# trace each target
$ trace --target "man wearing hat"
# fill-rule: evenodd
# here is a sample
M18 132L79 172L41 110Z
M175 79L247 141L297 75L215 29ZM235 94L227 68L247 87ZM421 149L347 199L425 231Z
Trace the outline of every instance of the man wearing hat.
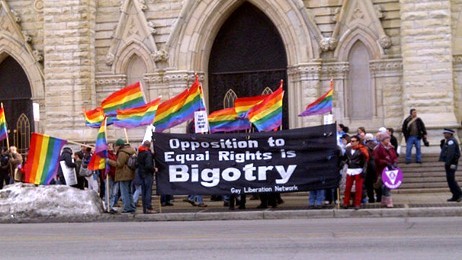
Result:
M445 163L446 176L449 188L453 196L446 201L452 202L455 201L459 202L462 201L462 192L455 178L455 173L457 169L458 161L460 154L460 149L457 141L454 137L454 130L449 129L445 128L443 132L445 139L442 139L440 144L441 150L439 160Z
M133 193L131 187L131 183L135 176L135 172L127 166L129 157L135 154L135 150L127 144L121 139L117 139L114 145L116 150L116 155L117 159L115 160L108 159L109 165L115 167L115 182L118 182L120 185L120 190L123 202L123 213L135 213L136 207L133 200Z

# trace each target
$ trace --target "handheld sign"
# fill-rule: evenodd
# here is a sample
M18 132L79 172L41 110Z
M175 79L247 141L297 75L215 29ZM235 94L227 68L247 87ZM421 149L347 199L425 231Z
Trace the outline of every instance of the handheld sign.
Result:
M403 175L402 171L400 168L390 169L390 170L386 167L385 167L382 173L382 180L385 186L389 188L390 189L394 189L398 188L401 184L402 183Z

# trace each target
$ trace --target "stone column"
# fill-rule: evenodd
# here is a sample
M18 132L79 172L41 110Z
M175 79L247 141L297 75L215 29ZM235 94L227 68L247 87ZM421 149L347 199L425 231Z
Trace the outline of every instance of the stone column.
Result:
M423 119L429 129L440 130L444 127L458 127L455 114L452 54L452 40L450 0L400 0L401 10L401 41L403 65L403 108L404 116L409 115L410 108L416 108L419 116Z
M72 0L68 1L50 0L43 0L44 30L44 57L45 87L45 102L47 123L44 130L48 134L70 140L81 140L86 139L83 132L85 128L82 110L92 108L95 103L95 89L94 85L95 77L94 71L95 67L95 22L96 4L94 0Z

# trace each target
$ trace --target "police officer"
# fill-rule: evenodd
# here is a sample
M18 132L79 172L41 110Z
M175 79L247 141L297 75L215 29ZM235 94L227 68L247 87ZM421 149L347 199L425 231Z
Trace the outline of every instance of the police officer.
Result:
M446 201L453 202L458 202L462 201L462 192L455 178L455 173L457 169L458 161L460 154L460 150L459 145L457 141L454 137L454 131L450 129L445 128L443 132L445 139L442 139L440 144L441 150L439 161L445 162L445 166L446 176L447 180L450 191L452 193L452 197Z

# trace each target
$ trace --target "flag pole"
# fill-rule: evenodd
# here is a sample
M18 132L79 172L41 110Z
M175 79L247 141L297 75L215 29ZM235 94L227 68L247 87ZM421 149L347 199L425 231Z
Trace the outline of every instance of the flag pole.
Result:
M7 126L6 119L6 115L4 115L5 119L5 126L6 138L7 148L9 148L10 147L9 142L9 136ZM1 107L1 108L4 112L5 113L4 109L3 102L0 103Z
M10 147L9 140L9 135L7 126L6 117L4 109L3 102L1 102L0 105L2 110L3 110L5 122L6 141L8 152ZM11 163L9 163L10 173L10 183L12 183L11 180L12 178L13 182L15 177L14 174L13 167Z

